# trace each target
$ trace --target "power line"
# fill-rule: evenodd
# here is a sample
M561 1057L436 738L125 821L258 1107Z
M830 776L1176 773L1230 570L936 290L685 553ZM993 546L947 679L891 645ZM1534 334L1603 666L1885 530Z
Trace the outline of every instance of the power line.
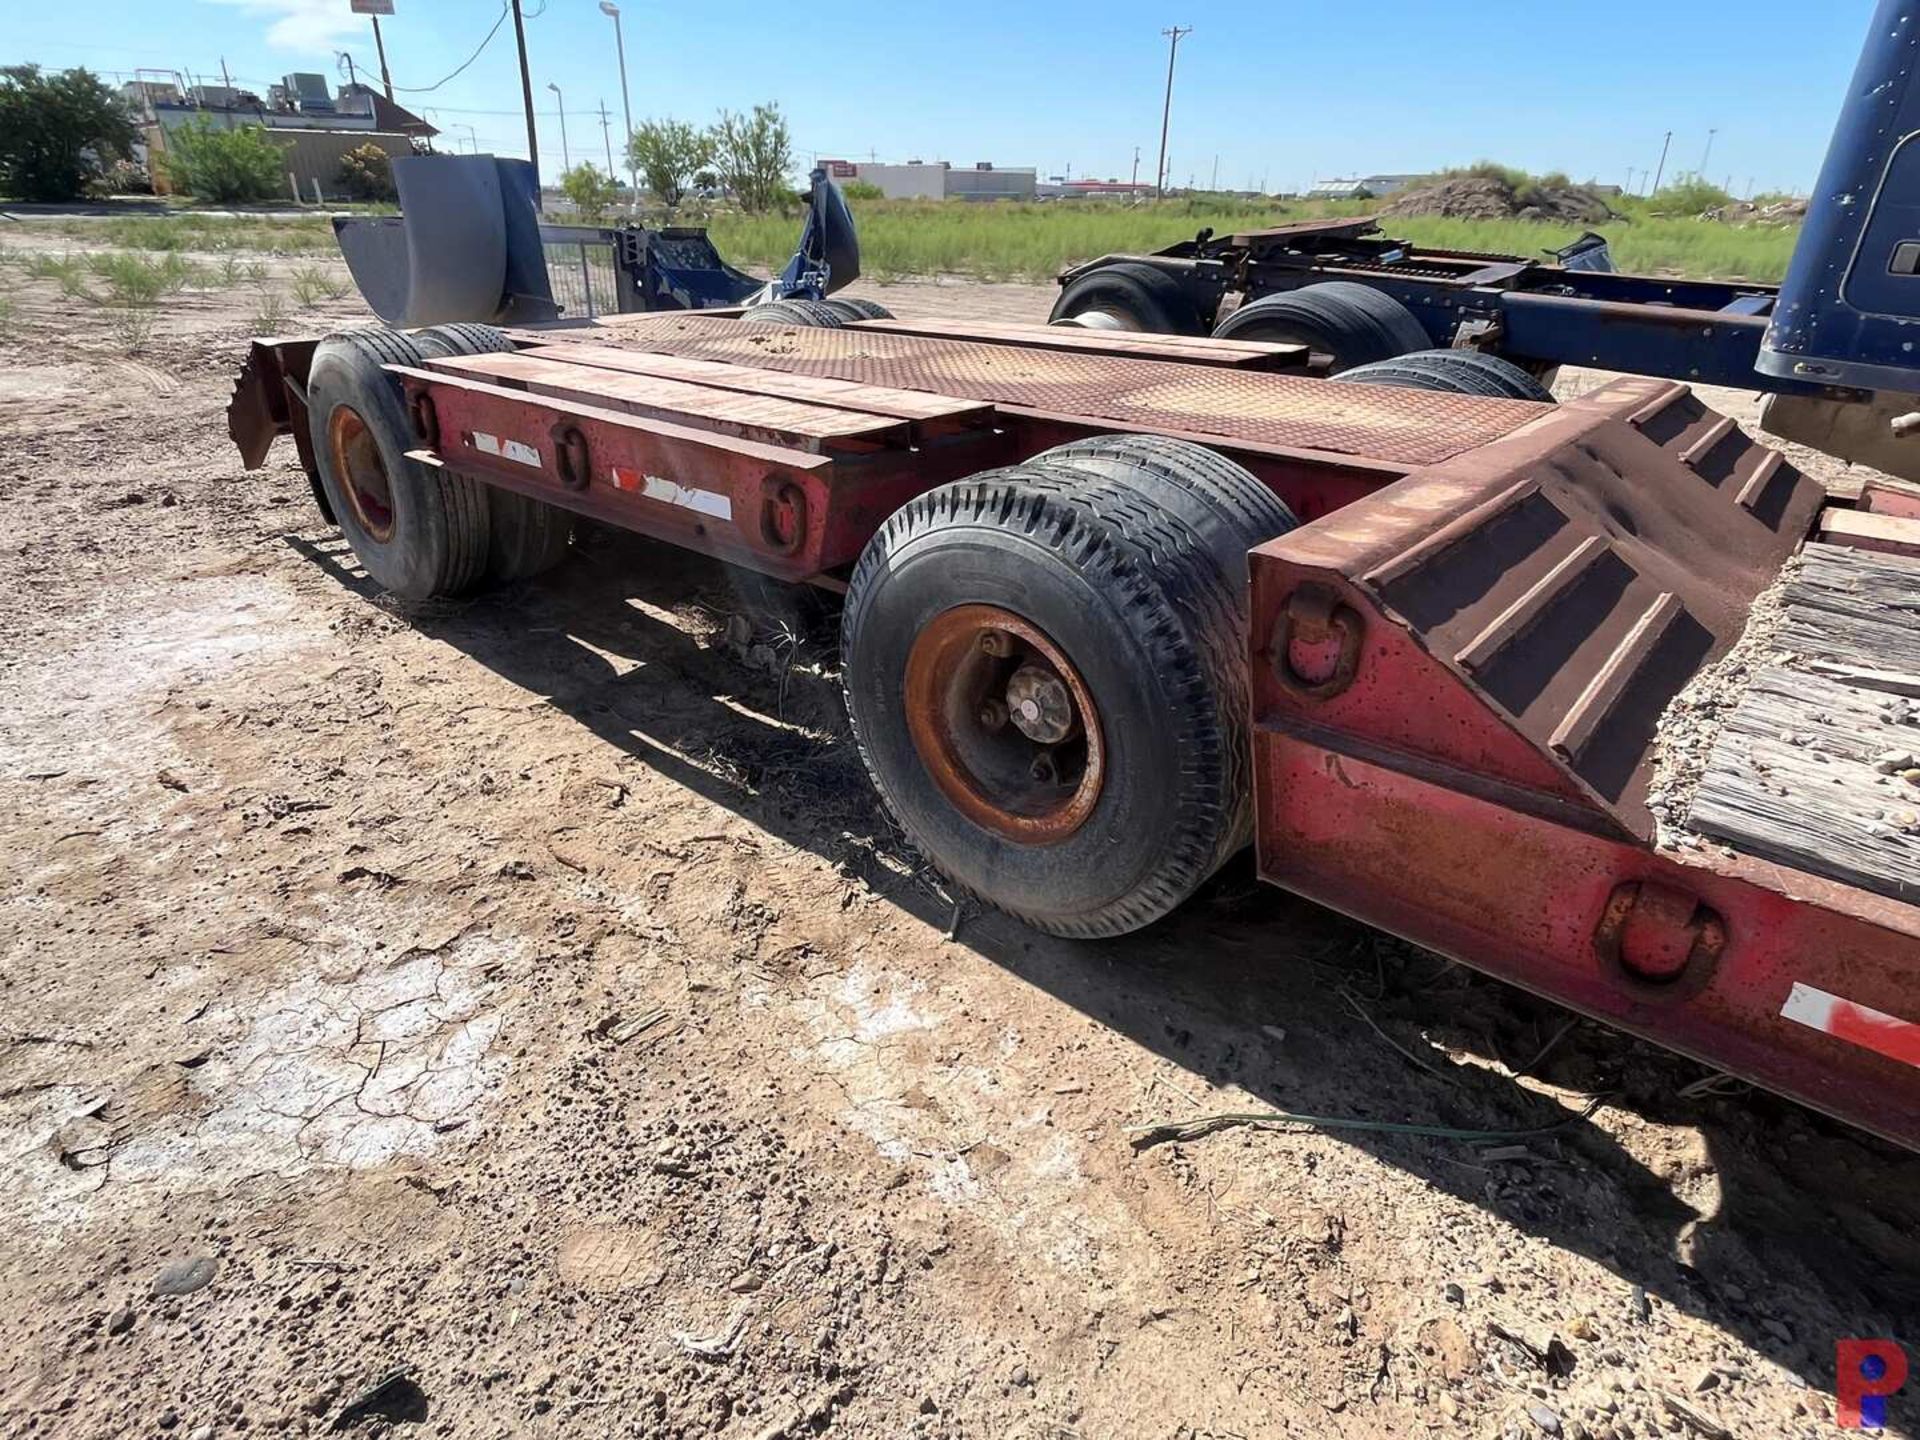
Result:
M418 94L432 92L458 76L475 62L498 33L510 10L509 5L503 4L500 14L487 34L475 51L453 71L432 85L425 87L394 86L393 88L403 93Z

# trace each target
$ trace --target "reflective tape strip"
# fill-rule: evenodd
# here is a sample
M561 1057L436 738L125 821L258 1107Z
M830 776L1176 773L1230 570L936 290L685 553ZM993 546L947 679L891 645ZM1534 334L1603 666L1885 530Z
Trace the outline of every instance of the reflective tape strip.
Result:
M611 472L612 483L617 489L628 492L637 491L649 499L685 508L726 520L732 521L731 497L723 493L683 486L671 480L616 465Z
M536 469L541 468L541 460L537 448L512 439L504 439L488 433L475 431L473 435L473 447L483 453L514 461Z
M1920 1024L1850 1001L1797 981L1779 1013L1785 1018L1920 1069Z

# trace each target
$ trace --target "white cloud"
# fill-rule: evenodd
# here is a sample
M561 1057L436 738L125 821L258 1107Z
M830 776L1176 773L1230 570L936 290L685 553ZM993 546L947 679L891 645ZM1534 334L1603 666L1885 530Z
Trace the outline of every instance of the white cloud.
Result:
M359 37L365 33L367 20L350 12L347 0L211 0L217 4L233 7L247 14L271 18L265 38L276 49L306 53L331 50L337 42Z

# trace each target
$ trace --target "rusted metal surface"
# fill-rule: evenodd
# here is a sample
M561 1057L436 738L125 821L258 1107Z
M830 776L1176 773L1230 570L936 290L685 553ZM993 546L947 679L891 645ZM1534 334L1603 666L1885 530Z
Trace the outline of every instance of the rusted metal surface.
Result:
M1583 805L1603 827L1646 838L1653 829L1645 798L1655 724L1667 704L1693 674L1732 647L1754 600L1808 531L1821 498L1819 487L1669 381L1623 380L1557 410L1533 428L1413 475L1263 548L1258 560L1274 608L1256 612L1256 646L1281 649L1262 670L1312 663L1292 654L1301 638L1287 629L1295 591L1310 585L1323 606L1347 606L1368 635L1351 684L1329 696L1274 682L1275 703L1315 721Z
M261 339L252 342L227 408L228 433L241 454L245 469L260 469L276 436L296 430L287 381L291 379L297 387L303 384L317 340L309 339ZM307 457L305 437L299 436L303 459Z
M850 456L814 453L553 396L513 390L437 371L388 366L404 383L420 454L430 461L604 521L784 578L799 579L851 563L888 514L928 488L1014 459L997 431L966 432L917 447Z
M390 481L372 432L358 412L346 405L336 407L327 421L327 441L334 474L344 481L344 494L358 526L373 540L384 543L392 537L394 522Z
M660 314L612 331L552 332L557 344L571 333L599 344L954 396L1124 429L1187 433L1231 446L1256 446L1332 456L1354 456L1405 468L1434 464L1514 432L1549 412L1535 403L1357 385L1330 386L1318 380L1278 373L1254 373L1139 358L1033 349L982 341L895 334L870 327L837 329L753 327L706 315Z
M1083 825L1098 801L1105 778L1105 748L1098 710L1077 668L1049 637L1022 617L991 605L964 605L938 614L915 639L904 672L903 708L911 740L929 776L956 809L983 828L1023 845L1049 845L1066 839Z
M1193 337L1137 331L1094 331L1059 325L1022 325L986 322L951 322L893 319L860 322L858 329L948 339L979 340L1020 348L1061 350L1068 352L1170 360L1213 367L1258 370L1304 369L1309 357L1307 347L1301 345Z
M1897 1020L1920 1020L1920 910L1753 860L1665 852L1582 829L1460 787L1446 771L1397 754L1358 754L1349 736L1267 717L1255 736L1258 853L1262 878L1588 1014L1912 1147L1920 1148L1920 1070L1877 1047L1810 1027L1786 1013L1798 987L1807 987Z
M1748 857L1657 848L1643 796L1654 722L1679 686L1738 638L1751 602L1814 523L1819 490L1671 382L1629 380L1562 407L1552 422L1410 477L1252 554L1254 753L1258 854L1263 878L1604 1020L1911 1145L1920 1145L1920 1074L1881 1033L1920 1017L1920 909ZM1807 1021L1828 1014L1879 1016L1873 1045Z

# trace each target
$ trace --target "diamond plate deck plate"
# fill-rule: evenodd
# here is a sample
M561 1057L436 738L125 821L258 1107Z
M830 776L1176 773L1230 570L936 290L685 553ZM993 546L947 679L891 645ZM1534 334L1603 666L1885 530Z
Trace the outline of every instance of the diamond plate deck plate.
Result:
M1189 432L1242 444L1360 456L1411 468L1443 461L1512 432L1550 412L1543 404L1324 381L1280 374L1246 372L1163 361L1039 350L1011 343L912 336L860 328L836 329L748 325L727 316L661 315L624 317L619 325L539 332L541 341L559 351L571 341L865 382L1108 422L1118 427Z

